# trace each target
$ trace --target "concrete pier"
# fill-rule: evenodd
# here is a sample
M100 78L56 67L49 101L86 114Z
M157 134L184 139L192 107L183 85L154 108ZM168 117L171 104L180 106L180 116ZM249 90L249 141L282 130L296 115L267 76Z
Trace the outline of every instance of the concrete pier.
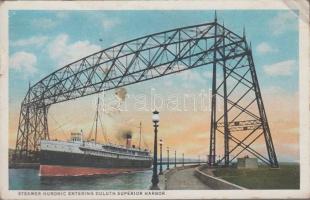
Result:
M198 165L190 165L192 166L179 167L168 170L165 171L164 174L159 176L159 180L160 180L159 186L161 190L210 190L211 188L209 187L196 177L194 173L195 169Z
M234 190L242 190L247 189L240 186L229 182L222 179L218 177L214 176L213 171L215 169L209 168L205 165L191 165L189 166L172 168L172 169L164 171L163 175L159 175L159 186L160 190L221 190L225 189Z

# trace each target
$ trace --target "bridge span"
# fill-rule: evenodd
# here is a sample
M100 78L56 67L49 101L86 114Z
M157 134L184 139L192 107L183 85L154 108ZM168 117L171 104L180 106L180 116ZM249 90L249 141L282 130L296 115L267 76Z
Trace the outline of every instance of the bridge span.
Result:
M56 104L114 89L158 78L199 67L212 67L212 93L209 149L209 165L215 165L219 162L229 167L233 160L246 152L257 158L262 162L272 167L278 167L278 163L265 110L256 72L251 45L246 39L245 31L240 35L229 29L223 23L219 23L215 15L214 21L200 24L177 28L147 35L121 43L86 56L51 73L30 87L21 104L14 160L25 161L39 161L40 139L49 139L48 114L50 107ZM259 138L265 142L266 149L262 151L255 145ZM224 156L217 162L216 157L219 146L223 146ZM222 140L225 145L218 145ZM220 136L223 140L215 139ZM220 105L224 107L219 109Z

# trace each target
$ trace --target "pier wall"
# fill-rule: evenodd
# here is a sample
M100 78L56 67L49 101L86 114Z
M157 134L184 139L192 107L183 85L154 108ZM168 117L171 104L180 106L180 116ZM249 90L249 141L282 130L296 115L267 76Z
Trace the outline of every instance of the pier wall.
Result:
M9 168L16 169L24 168L27 169L39 169L40 164L38 163L15 163L11 162L13 163L9 163Z

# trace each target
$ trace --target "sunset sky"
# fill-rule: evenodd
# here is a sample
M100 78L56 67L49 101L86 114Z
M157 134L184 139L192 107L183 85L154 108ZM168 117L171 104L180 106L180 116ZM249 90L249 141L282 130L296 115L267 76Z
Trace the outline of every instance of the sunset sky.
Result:
M68 63L112 45L145 35L170 29L213 21L214 11L9 11L9 54L10 58L9 95L10 110L9 143L11 148L15 148L15 143L21 102L26 93L29 83L33 84L52 72ZM298 74L298 25L297 14L290 11L271 10L263 11L221 10L217 12L219 22L240 35L245 27L247 40L252 42L253 56L276 152L280 161L299 161ZM161 118L158 136L164 140L164 147L168 146L179 154L184 153L190 157L204 156L208 154L210 121L209 94L211 87L211 67L203 67L195 69L126 87L127 94L125 100L121 102L121 111L116 111L107 106L105 114L102 114L103 126L111 142L122 143L116 139L118 132L123 129L129 129L133 131L133 140L137 145L139 136L138 131L139 122L142 121L143 145L152 148L153 131L151 117L155 97L162 98L165 105L173 98L179 99L179 105L178 110L171 110L164 106L159 108ZM71 132L83 130L86 135L90 132L95 114L97 94L91 96L52 106L49 112L49 128L51 138L68 139ZM117 101L113 91L105 92L104 105L114 105ZM259 151L264 152L264 143L261 139L254 147ZM144 109L140 109L142 96L146 98L146 105ZM219 154L223 154L222 143L218 150ZM98 96L103 97L103 93Z

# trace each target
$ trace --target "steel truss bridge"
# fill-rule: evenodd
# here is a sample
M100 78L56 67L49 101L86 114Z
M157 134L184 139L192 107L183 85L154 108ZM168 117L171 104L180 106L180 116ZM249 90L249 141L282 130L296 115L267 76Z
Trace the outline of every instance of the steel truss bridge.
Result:
M263 102L253 60L251 46L247 42L245 33L240 36L219 23L215 17L213 22L178 28L149 35L121 43L80 59L61 68L47 76L30 87L21 105L15 155L16 160L28 161L39 152L39 139L49 139L48 118L48 111L52 105L109 90L157 78L167 75L199 67L211 67L213 71L212 88L212 102L209 159L209 165L216 165L220 162L227 166L244 151L251 154L272 167L278 167L278 163ZM220 161L216 161L216 145L223 140L224 154ZM256 149L255 143L261 137L266 148L265 156Z

